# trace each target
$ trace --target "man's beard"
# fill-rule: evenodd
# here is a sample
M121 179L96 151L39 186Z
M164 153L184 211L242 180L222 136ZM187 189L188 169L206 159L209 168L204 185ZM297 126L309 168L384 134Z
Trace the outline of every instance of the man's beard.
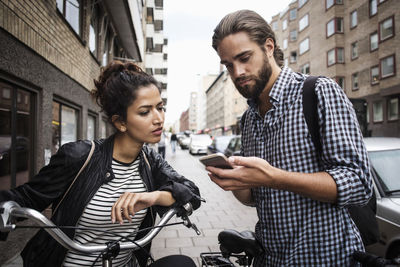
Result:
M263 65L259 72L257 76L252 75L250 76L240 77L235 80L235 85L241 95L248 99L252 99L256 100L260 95L264 89L270 78L272 73L272 69L267 57L264 53L264 56ZM253 80L256 82L253 86L248 84L243 86L239 86L239 82L243 80L247 80L249 79Z

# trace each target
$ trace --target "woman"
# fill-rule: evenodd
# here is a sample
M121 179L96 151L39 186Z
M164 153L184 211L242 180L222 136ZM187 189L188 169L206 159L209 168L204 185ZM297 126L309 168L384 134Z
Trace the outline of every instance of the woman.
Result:
M113 235L104 234L104 230L127 236L136 230L152 226L157 211L161 216L166 207L181 205L190 201L195 209L200 206L200 197L198 188L193 183L177 173L156 153L142 144L159 142L164 122L164 108L157 81L134 64L115 61L103 69L99 79L95 81L96 89L91 92L99 105L106 114L117 132L107 139L95 141L94 151L89 162L74 182L74 179L88 157L91 146L90 141L78 141L63 145L51 159L49 165L45 166L31 181L14 189L0 192L0 201L14 200L22 206L32 208L41 211L50 205L56 208L51 219L56 225L95 228L87 230L62 229L68 236L78 242L85 244L105 244L106 241L119 239ZM44 231L40 230L28 243L21 254L24 260L24 266L90 266L95 262L98 255L82 255L65 249ZM130 251L122 252L113 261L114 266L146 266L150 244L145 249L134 252L134 257ZM134 239L142 238L148 232L140 232ZM97 261L95 266L100 266L101 262Z

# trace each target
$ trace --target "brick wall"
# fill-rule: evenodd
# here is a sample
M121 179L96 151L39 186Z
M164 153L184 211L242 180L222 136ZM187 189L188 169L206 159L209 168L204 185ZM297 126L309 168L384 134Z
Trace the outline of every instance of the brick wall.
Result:
M20 41L29 47L49 62L76 81L88 90L92 89L93 85L93 79L99 74L99 65L91 55L84 41L88 31L82 28L82 39L78 37L68 23L58 11L56 5L56 1L42 0L35 1L19 0L2 0L0 3L0 27L2 27ZM88 16L81 16L85 18Z

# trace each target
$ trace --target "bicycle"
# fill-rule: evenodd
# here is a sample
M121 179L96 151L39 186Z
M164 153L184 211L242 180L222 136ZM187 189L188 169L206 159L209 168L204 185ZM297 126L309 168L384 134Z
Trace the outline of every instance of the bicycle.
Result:
M81 245L73 241L61 231L62 226L57 226L39 212L35 210L21 207L16 203L12 201L0 203L0 232L5 233L21 228L13 222L15 219L20 218L32 219L39 227L43 228L58 242L66 248L75 251L88 254L93 253L99 253L102 259L102 267L112 267L112 261L118 254L121 250L136 250L140 249L147 244L160 232L163 227L179 224L184 224L186 227L194 229L197 234L201 234L194 223L187 217L191 215L193 210L190 203L178 208L174 208L167 211L160 220L158 224L152 227L151 231L147 235L141 239L136 241L129 240L129 242L116 242L103 245L91 246ZM219 233L218 238L220 245L220 252L206 252L199 254L202 261L202 267L234 267L235 265L232 259L236 259L235 261L239 266L250 267L253 260L256 256L263 252L262 246L256 239L254 232L250 231L239 232L234 230L224 230ZM366 267L391 267L400 266L400 258L392 259L386 259L364 252L358 252L354 253L354 259L361 263ZM182 222L168 224L169 220L175 216L181 217ZM157 262L150 256L153 264Z
M4 234L19 228L23 228L15 224L15 220L20 218L31 219L40 228L42 228L50 234L56 241L69 250L86 254L99 253L97 260L92 264L94 265L101 255L103 267L112 267L112 260L118 255L120 251L127 250L135 251L136 250L141 249L146 245L160 232L162 228L170 225L183 224L187 227L195 230L199 236L201 232L197 229L196 225L191 222L188 216L192 214L193 208L189 202L181 207L169 209L161 218L157 225L153 226L148 234L138 241L128 240L130 242L121 242L122 238L117 242L113 242L102 245L82 245L70 239L61 229L64 226L57 226L41 213L33 209L21 207L15 201L0 202L0 232ZM168 224L169 220L175 216L181 217L182 222ZM153 264L156 263L150 254L149 256ZM133 233L135 234L148 229L143 229ZM194 261L192 266L195 266Z

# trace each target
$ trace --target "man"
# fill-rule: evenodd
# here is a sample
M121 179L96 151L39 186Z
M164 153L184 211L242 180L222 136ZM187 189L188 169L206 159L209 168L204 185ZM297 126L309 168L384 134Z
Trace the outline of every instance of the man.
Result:
M158 152L162 157L163 158L165 159L166 143L166 135L164 131L162 131L161 138L159 142L158 143Z
M230 170L207 167L210 178L224 190L231 190L237 199L247 205L256 205L259 219L255 230L257 238L262 242L265 252L255 259L254 266L351 266L356 265L352 258L353 251L364 249L358 230L352 221L347 210L350 205L365 205L372 194L372 186L367 155L354 111L351 104L340 87L329 78L318 78L316 85L316 92L318 96L318 113L322 146L322 154L318 154L310 137L303 113L301 91L306 76L285 67L281 69L283 54L276 44L274 33L264 19L253 11L242 10L227 15L221 21L214 31L212 44L229 73L238 91L248 99L249 107L242 117L242 157L232 157L228 160L234 168Z

